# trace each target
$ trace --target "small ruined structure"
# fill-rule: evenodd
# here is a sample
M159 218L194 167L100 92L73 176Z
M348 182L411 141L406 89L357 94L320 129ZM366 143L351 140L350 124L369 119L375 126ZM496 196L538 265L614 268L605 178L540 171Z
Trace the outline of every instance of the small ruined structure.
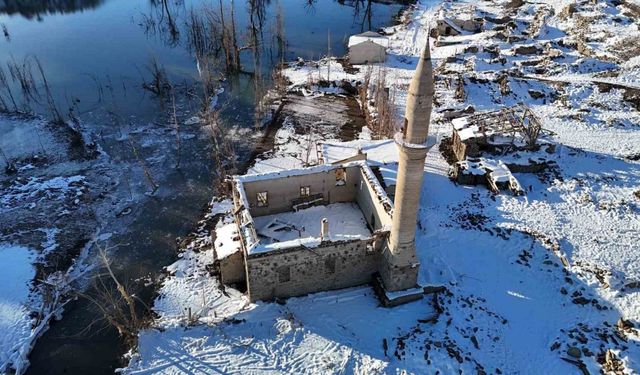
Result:
M432 31L435 36L456 36L466 33L468 34L481 32L484 26L484 19L477 14L475 6L464 4L447 4L439 13L436 22L436 26Z
M528 107L521 105L493 111L477 113L457 118L451 120L453 130L452 139L453 153L458 161L462 161L469 157L480 157L482 152L502 152L508 149L515 149L534 148L537 144L540 133L542 129L540 122Z
M394 141L399 157L394 202L389 198L381 183L380 173L375 173L361 151L354 157L314 167L288 171L238 176L234 176L231 182L233 195L233 223L218 229L215 244L222 281L226 283L245 282L250 301L291 297L319 291L343 288L373 282L374 288L384 305L391 306L421 298L425 290L417 284L419 265L416 255L415 242L416 221L421 193L427 147L427 140L433 97L433 75L429 47L427 43L410 86L406 112L406 124L402 133L397 134Z
M485 184L492 192L497 193L501 190L509 190L517 196L525 193L511 172L537 172L542 170L548 165L544 160L540 161L529 160L522 164L506 164L502 161L481 157L484 153L497 154L522 150L533 150L539 147L539 139L542 129L540 122L527 106L519 105L494 111L484 112L456 118L451 120L453 130L452 137L451 151L456 161L453 165L451 177L459 183L467 185Z
M351 36L348 43L349 53L349 62L354 65L371 63L384 62L386 58L386 51L390 42L387 37L371 31L368 31L363 33Z
M492 192L497 194L502 190L509 190L515 195L521 195L525 193L520 184L511 172L507 165L503 161L483 158L468 158L465 160L457 162L454 166L452 174L454 178L458 183L466 185L478 185L485 184Z
M463 30L454 22L448 18L443 16L436 21L436 26L435 30L437 33L437 35L444 36L456 36L462 34Z

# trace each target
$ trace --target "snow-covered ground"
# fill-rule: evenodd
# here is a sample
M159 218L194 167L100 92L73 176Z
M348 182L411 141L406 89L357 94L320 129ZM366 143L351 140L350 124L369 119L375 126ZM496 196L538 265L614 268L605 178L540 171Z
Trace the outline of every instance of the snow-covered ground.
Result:
M35 269L32 264L36 256L35 252L27 248L0 243L0 256L2 260L0 267L0 284L4 286L0 291L0 372L5 373L9 365L20 361L22 357L29 350L32 321L29 317L29 300L31 283L35 274Z
M157 328L141 332L138 350L125 373L390 373L500 373L505 374L640 373L640 162L640 112L626 88L638 87L639 59L625 59L622 44L639 38L638 22L624 6L608 2L578 1L575 9L567 8L573 1L526 2L510 10L507 1L472 3L476 10L495 19L509 15L511 41L498 36L499 24L485 23L485 32L451 38L459 44L432 46L436 79L436 99L430 134L440 143L451 133L451 124L444 119L446 113L472 106L477 110L488 110L525 102L541 120L557 150L551 154L544 151L503 156L523 159L542 156L558 165L545 174L515 174L527 195L492 194L483 187L456 186L448 177L449 166L436 146L428 152L416 242L421 265L419 283L445 285L448 291L393 309L380 309L368 286L289 299L286 303L249 303L238 291L222 287L206 272L213 250L206 246L207 233L202 234L201 246L188 246L180 261L169 268L177 274L167 279L155 308L159 313ZM388 61L384 66L399 115L403 114L407 87L422 47L426 44L428 28L442 7L439 1L421 1L402 24L387 29L391 34ZM285 72L294 87L331 74L331 79L357 82L365 72L346 72L338 62L325 60L318 66L293 66ZM269 171L288 167L286 160L300 160L307 149L285 141L296 135L290 125L282 128L274 151L256 165L270 165ZM200 289L206 313L191 319L185 329L184 307L196 308ZM518 46L537 46L540 52L530 55L516 53ZM335 146L328 158L342 159L345 150ZM170 294L173 309L159 309ZM364 139L355 148L374 149ZM393 161L392 151L379 158Z
M31 277L24 282L20 280L0 283L0 294L23 291L22 284L28 285L27 294L21 301L13 301L2 310L8 326L17 327L11 334L3 334L0 350L0 373L23 373L29 364L28 356L34 344L48 328L50 320L63 318L62 309L69 300L77 297L75 291L86 287L88 275L94 261L91 252L93 243L127 235L145 203L150 201L150 186L144 172L145 168L160 187L153 199L162 200L175 193L188 192L191 186L180 185L179 190L171 186L177 179L171 175L175 170L175 133L168 132L164 126L131 124L119 129L112 127L96 136L94 124L79 126L86 144L82 147L70 141L69 130L65 126L53 125L41 117L18 114L0 114L0 193L0 246L24 249L32 255L21 257L3 256L2 270L31 270ZM187 172L203 168L199 153L207 152L201 141L195 151L182 159L182 169ZM203 133L199 125L185 125L181 130L183 150L194 144ZM18 316L22 317L22 326L13 325L9 320L17 322ZM131 142L135 143L139 156L133 156ZM100 145L91 144L99 138Z

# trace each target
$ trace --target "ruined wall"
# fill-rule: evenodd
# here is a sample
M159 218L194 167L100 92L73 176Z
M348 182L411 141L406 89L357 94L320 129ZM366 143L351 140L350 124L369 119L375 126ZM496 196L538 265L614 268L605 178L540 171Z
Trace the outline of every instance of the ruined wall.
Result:
M364 217L369 225L374 231L379 230L384 227L389 228L391 227L392 219L391 215L387 212L379 200L375 191L368 181L362 170L360 170L361 178L357 195L356 200Z
M321 193L327 203L354 202L360 181L360 166L346 167L346 183L340 186L336 184L336 170L325 171L295 176L284 177L273 179L248 182L243 182L245 192L250 205L250 213L254 217L292 211L292 200L300 198L300 187L309 186L311 195ZM258 207L257 193L268 191L268 207Z
M448 22L443 19L438 19L436 25L437 35L446 36L455 36L460 34L460 31L458 29L457 25L455 26L450 25Z
M248 292L251 301L272 299L276 297L292 297L320 291L344 288L369 283L374 273L378 271L379 253L373 246L368 246L371 241L363 240L332 242L323 243L319 247L311 249L303 248L291 249L281 252L274 252L260 256L247 256Z
M231 284L240 282L245 280L245 271L243 255L241 251L238 251L226 257L219 260L221 279L222 283L227 284Z
M465 160L466 156L466 147L465 143L462 142L456 130L454 130L452 136L452 150L457 160L460 161Z
M453 19L452 21L459 27L464 30L467 31L475 33L482 31L483 26L483 22L481 19L475 20L477 19Z

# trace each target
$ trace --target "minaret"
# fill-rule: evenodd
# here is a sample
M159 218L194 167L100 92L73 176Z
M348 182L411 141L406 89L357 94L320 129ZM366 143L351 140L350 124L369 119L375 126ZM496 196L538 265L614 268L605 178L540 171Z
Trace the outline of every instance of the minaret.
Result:
M425 158L428 150L426 145L430 121L434 91L433 78L433 72L428 39L410 84L406 106L404 132L396 134L395 139L399 152L399 162L394 205L392 227L387 248L384 253L384 258L380 273L386 291L396 291L416 287L419 265L416 255L415 240L417 214L419 206L423 179Z

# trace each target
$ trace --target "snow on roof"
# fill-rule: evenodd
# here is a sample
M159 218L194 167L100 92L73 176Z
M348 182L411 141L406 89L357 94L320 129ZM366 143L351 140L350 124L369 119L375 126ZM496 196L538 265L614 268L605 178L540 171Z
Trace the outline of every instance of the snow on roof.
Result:
M463 30L454 22L450 19L446 17L442 16L441 21L445 23L458 33L461 34L463 33Z
M380 172L387 187L396 185L397 175L397 165L399 160L397 143L392 139L386 139L384 140L356 140L348 142L324 142L318 143L324 164L330 164L339 163L355 156L360 152L366 155L366 164L372 167L378 167ZM427 146L431 147L436 141L434 137L430 136L427 142Z
M519 121L531 121L531 117L527 117L526 108L519 106L484 112L481 112L466 116L457 118L451 120L451 124L461 140L462 141L475 138L485 138L488 143L497 144L524 143L524 135L522 126Z
M462 141L481 136L479 125L473 124L469 121L469 117L462 117L451 120L451 122L454 128L458 133L458 135Z
M373 32L369 31L364 33L351 36L349 39L348 46L349 47L368 41L370 41L383 47L386 48L389 46L389 40L386 36Z
M509 183L513 191L520 191L522 189L518 181L504 162L500 160L481 158L477 159L466 159L457 163L463 172L462 173L474 175L484 175L488 173L490 179L495 183Z
M238 226L234 223L230 223L216 229L216 240L214 246L215 246L216 254L218 259L222 259L227 257L241 250L241 245L238 230Z
M483 167L481 161L476 161L467 159L462 161L457 162L457 163L460 167L461 171L466 174L477 175L484 175L486 172Z
M386 193L383 188L378 181L373 172L368 165L364 165L362 169L363 173L369 182L370 185L373 189L379 200L382 204L385 209L386 213L392 214L394 205L392 201L388 197Z
M393 140L387 139L374 141L368 140L356 140L348 142L325 142L319 143L320 150L322 155L323 162L327 164L339 163L355 156L360 152L366 155L366 161L368 165L378 167L386 187L396 185L397 176L398 148Z
M510 176L513 176L505 163L499 160L488 159L484 158L472 159L468 158L458 163L466 173L477 175L483 175L487 172L489 172L491 177L497 182L508 181Z

